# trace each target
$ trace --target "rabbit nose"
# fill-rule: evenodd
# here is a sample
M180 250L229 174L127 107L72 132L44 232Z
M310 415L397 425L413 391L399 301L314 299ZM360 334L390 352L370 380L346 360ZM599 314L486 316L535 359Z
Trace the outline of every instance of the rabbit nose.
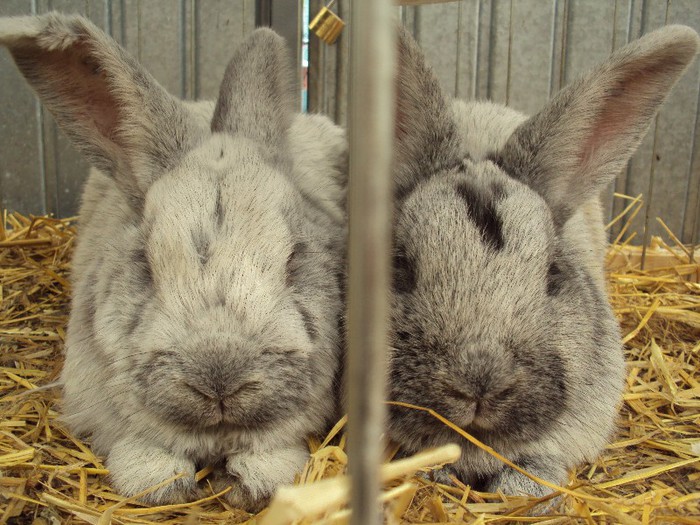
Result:
M463 415L465 420L473 421L476 415L478 408L478 403L476 400L472 400L468 402L463 406Z
M221 415L226 412L226 408L233 400L241 389L242 388L238 388L233 391L224 389L211 389L206 386L190 384L188 382L187 386L192 391L203 401L210 406L215 406Z
M205 385L195 384L187 382L186 381L185 386L200 397L211 402L217 402L221 401L221 394L217 391L212 390L212 389Z
M464 421L472 421L476 416L479 406L478 400L470 394L457 389L451 389L448 393L449 396L459 402L459 410Z

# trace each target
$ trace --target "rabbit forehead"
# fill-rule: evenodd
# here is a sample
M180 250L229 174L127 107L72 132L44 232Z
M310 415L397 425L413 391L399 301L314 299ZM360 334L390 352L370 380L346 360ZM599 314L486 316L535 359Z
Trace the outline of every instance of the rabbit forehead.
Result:
M546 203L535 191L507 175L490 161L476 162L466 160L458 170L433 177L417 187L404 201L397 214L397 239L411 245L415 256L441 266L450 267L481 266L503 257L519 257L528 260L549 256L549 247L554 237L554 230L550 211Z
M233 247L240 242L251 244L249 250L264 249L272 245L281 258L286 259L292 246L288 216L293 199L288 197L295 194L288 179L279 171L267 163L254 143L243 138L215 135L203 145L188 154L178 167L154 183L147 196L144 208L144 222L149 225L151 237L191 237L196 244L204 241L200 237L209 237L210 249L217 248L216 244L223 243Z
M416 278L410 301L416 301L416 307L428 311L441 311L442 322L458 325L469 324L464 317L492 316L514 318L528 313L522 308L546 292L547 272L554 253L556 238L549 209L542 199L526 186L508 177L489 162L470 165L464 172L451 174L426 182L407 199L398 213L396 239L398 247L406 253L405 264L411 267L409 273ZM451 305L446 311L444 304Z
M286 282L286 264L294 245L291 225L296 193L286 188L289 183L282 173L265 163L254 143L241 139L216 136L186 156L178 167L154 183L146 196L141 234L145 256L157 295L164 308L175 318L183 312L200 312L220 304L230 313L247 313L251 324L266 324L281 309L285 310L289 306L280 303L291 295Z

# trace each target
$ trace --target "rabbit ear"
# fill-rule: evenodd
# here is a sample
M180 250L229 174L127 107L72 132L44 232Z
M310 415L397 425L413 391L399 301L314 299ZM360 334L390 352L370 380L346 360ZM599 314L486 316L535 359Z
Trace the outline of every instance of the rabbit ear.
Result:
M239 134L256 142L263 147L273 160L282 160L287 151L286 136L294 113L293 78L286 44L283 38L270 29L262 28L254 31L236 51L226 70L211 125L212 131Z
M114 177L120 187L133 196L141 198L158 173L173 167L195 133L189 115L179 101L172 97L130 56L109 37L87 20L79 16L67 16L51 13L43 16L7 18L0 19L0 42L9 49L18 67L62 128L95 166Z
M521 125L494 159L511 175L525 182L541 194L552 209L555 222L561 226L583 202L595 195L618 175L638 146L656 113L673 86L697 54L698 36L692 29L682 26L669 26L649 34L617 51L609 60L580 80L564 89L540 112Z
M407 193L420 179L428 177L443 168L452 166L460 159L458 134L447 100L441 89L438 78L425 60L423 53L416 42L406 29L398 28L398 45L397 101L395 129L395 185L398 195Z

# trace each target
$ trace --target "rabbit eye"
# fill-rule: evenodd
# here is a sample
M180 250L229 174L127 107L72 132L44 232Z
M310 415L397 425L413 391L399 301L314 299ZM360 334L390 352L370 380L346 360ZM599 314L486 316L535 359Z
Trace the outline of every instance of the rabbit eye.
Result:
M559 295L564 285L565 279L561 266L555 261L549 265L547 276L547 295L552 296Z
M287 259L286 266L286 285L290 287L293 285L300 272L301 266L301 261L299 255L304 252L307 248L306 244L302 242L297 242L294 246L292 251Z
M145 287L150 287L153 282L153 278L151 266L145 248L141 247L132 252L132 263L138 275L142 285Z
M417 280L417 274L414 261L411 257L409 257L403 247L398 247L393 257L392 268L393 266L393 287L396 292L401 293L410 293L416 288Z
M259 392L263 386L261 382L255 380L251 380L239 386L232 395L239 395L243 393L250 393Z
M509 398L513 396L514 392L514 388L512 387L507 387L496 394L495 397L500 400L508 399Z
M291 356L302 353L301 351L295 348L289 348L269 347L261 350L260 355L266 357L277 357L286 355Z

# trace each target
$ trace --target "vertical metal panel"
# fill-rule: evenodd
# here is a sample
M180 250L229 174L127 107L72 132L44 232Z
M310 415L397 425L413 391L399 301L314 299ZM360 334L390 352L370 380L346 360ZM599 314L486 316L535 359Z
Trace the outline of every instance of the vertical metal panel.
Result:
M349 54L349 27L346 27L336 42L331 45L326 44L312 33L309 36L308 111L312 113L323 113L331 117L340 125L345 125L347 121L347 94ZM332 8L338 15L342 19L347 23L350 12L350 0L337 0ZM309 6L311 20L322 7L329 2L321 0L311 0Z
M197 85L194 98L203 99L214 99L218 96L219 86L225 69L236 48L243 40L248 32L245 22L247 18L254 18L254 13L249 2L242 0L201 0L196 2L195 10L196 16L196 47L195 51L197 78Z
M336 68L334 73L335 81L335 91L333 101L335 108L335 122L343 126L347 124L347 90L349 83L349 49L350 45L347 30L340 37L336 44L335 55L335 64ZM351 0L339 0L336 4L339 16L346 21L350 15L350 10Z
M551 68L550 62L556 7L555 1L528 0L512 1L511 8L511 30L510 55L507 88L507 104L515 109L531 114L539 110L549 99Z
M668 225L670 229L680 235L685 242L692 241L692 232L684 229L684 217L687 209L692 209L697 203L697 175L689 173L693 154L693 136L696 124L698 105L699 65L697 59L674 89L631 162L626 187L626 192L633 195L644 193L648 213L645 209L650 236L664 233L655 219L660 216ZM645 2L641 13L640 26L642 34L651 31L669 23L686 23L700 30L700 12L696 0L680 0L672 2ZM641 213L632 224L640 237L644 232L645 218ZM637 23L633 18L631 34L635 37ZM653 192L649 192L652 175L654 179ZM695 186L690 185L695 180Z
M156 2L151 2L144 0L126 0L122 3L125 32L123 45L169 92L181 96L183 83L181 60L180 38L181 34L181 0L160 0Z
M297 95L297 104L299 109L301 109L301 48L302 36L301 32L302 12L302 2L299 1L295 2L287 0L272 0L271 27L278 33L286 39L292 55L294 66L294 70L297 74L295 78L295 91Z
M490 0L479 0L478 15L479 13L477 35L478 34L476 55L477 59L475 75L475 91L474 98L479 99L485 99L489 98L490 53L491 53L491 37L492 25L491 20L494 3Z
M681 239L687 243L700 243L700 120L700 61L696 59L684 78L679 83L669 99L669 110L663 113L662 125L673 130L673 136L665 137L661 144L670 150L664 157L674 163L671 168L678 183L681 186L685 177L685 204L682 225L673 231L681 235ZM700 31L700 6L694 0L680 0L672 4L669 18L671 23L686 23ZM671 202L664 198L662 214L670 212ZM684 200L681 193L678 205ZM677 142L671 142L675 138Z
M592 2L584 0L569 0L567 26L567 36L565 62L564 83L568 84L607 58L612 51L615 31L614 23L610 23L615 18L615 2ZM607 21L607 23L591 24L591 20Z
M182 81L181 92L182 98L191 100L196 98L197 75L196 56L196 4L196 0L181 0L180 47L180 56L182 72Z
M0 50L0 202L3 207L27 213L44 213L45 207L43 173L43 154L40 141L41 130L38 107L34 95L17 69L9 53L5 50ZM32 13L32 2L28 0L7 0L0 3L0 16L12 16Z
M308 51L309 55L308 76L308 111L311 113L318 113L323 112L323 101L325 94L325 90L329 88L324 80L323 71L326 67L323 54L323 50L324 42L310 32L309 37L309 47ZM309 0L310 20L316 15L325 4L324 0Z
M330 47L312 33L309 33L309 40L308 96L308 112L313 113L331 113L328 103L329 93L335 89L335 66L335 58L334 47ZM321 0L309 0L310 20L314 17L327 2Z
M457 58L455 76L455 96L466 99L476 99L479 76L478 68L480 27L480 11L482 2L478 0L465 0L459 3L458 16L458 29L456 46Z
M417 20L417 33L418 41L426 55L428 61L435 71L445 92L451 96L455 96L455 76L459 59L457 46L458 34L458 7L456 3L445 3L418 7L419 16Z
M491 101L505 104L507 100L508 84L510 66L511 20L511 14L512 0L492 0L490 23L489 57L488 70L488 97Z
M695 119L695 126L693 140L693 156L688 171L688 193L684 215L684 220L682 236L682 241L692 243L696 245L700 245L700 118L698 118L698 112L696 112ZM698 106L700 109L700 92L698 97Z
M399 14L401 23L410 31L412 35L416 36L417 7L411 6L403 6L399 8Z
M565 68L568 36L569 14L569 0L556 0L552 34L550 69L550 96L554 95L565 83Z
M693 155L693 137L696 125L698 110L698 95L700 88L700 62L696 60L673 90L657 121L658 130L657 149L658 162L657 166L658 192L655 187L656 198L651 209L654 215L663 218L671 230L681 236L684 231L684 217L687 207L682 204L687 203L689 207L694 207L697 200L700 181L697 172L693 178L689 171ZM696 0L675 0L670 3L667 23L686 23L700 29L700 7ZM691 235L685 235L687 243L691 241Z

